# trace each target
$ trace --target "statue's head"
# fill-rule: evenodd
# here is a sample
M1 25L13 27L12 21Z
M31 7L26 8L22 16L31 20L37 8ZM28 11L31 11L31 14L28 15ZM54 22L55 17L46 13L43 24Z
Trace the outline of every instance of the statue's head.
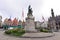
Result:
M52 13L53 11L53 9L51 8Z
M32 8L31 7L31 5L29 5L28 9Z

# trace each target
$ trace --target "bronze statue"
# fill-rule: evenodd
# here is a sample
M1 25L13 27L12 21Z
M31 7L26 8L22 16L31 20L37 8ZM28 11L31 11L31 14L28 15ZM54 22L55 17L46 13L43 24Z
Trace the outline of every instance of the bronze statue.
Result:
M52 7L51 10L52 17L54 17L54 13Z
M30 5L29 4L28 10L28 14L31 14L32 16L32 9Z

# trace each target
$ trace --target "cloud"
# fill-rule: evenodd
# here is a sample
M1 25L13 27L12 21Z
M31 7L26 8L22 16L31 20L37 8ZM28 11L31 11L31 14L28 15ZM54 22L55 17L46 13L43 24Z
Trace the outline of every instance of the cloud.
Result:
M11 15L12 18L17 17L20 19L22 19L22 11L23 9L24 13L25 18L24 16L25 19L27 17L28 7L30 5L31 5L33 12L33 14L35 18L35 20L40 20L38 21L42 20L42 16L44 16L44 17L47 21L48 19L51 15L51 11L50 11L52 7L54 10L55 15L59 15L60 13L59 9L60 11L60 6L57 4L60 4L59 0L0 0L0 13L1 11L0 15L4 16L3 17L3 19L7 17L8 19Z
M9 18L11 16L13 17L11 18L18 17L21 19L22 11L23 8L25 16L26 18L28 7L28 5L32 5L33 10L35 11L39 9L41 2L40 1L42 0L0 0L0 11L2 12L2 16L3 16L7 15L5 16ZM3 18L5 18L4 16ZM35 15L35 12L34 13ZM36 11L36 13L37 13L37 12Z

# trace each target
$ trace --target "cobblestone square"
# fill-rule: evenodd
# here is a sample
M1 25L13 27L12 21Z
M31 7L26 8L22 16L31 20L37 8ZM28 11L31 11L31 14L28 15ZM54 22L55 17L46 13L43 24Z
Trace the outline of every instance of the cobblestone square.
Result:
M55 36L51 37L43 38L25 38L15 37L7 35L5 35L3 30L0 30L0 40L60 40L60 32L54 32ZM41 35L41 34L40 33L40 35ZM36 34L36 36L37 36L37 35Z

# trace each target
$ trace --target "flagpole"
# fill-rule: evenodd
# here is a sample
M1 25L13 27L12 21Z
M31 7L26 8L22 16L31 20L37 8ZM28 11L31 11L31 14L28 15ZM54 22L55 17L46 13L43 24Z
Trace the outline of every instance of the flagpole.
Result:
M24 11L22 9L22 25L23 27L24 17Z

